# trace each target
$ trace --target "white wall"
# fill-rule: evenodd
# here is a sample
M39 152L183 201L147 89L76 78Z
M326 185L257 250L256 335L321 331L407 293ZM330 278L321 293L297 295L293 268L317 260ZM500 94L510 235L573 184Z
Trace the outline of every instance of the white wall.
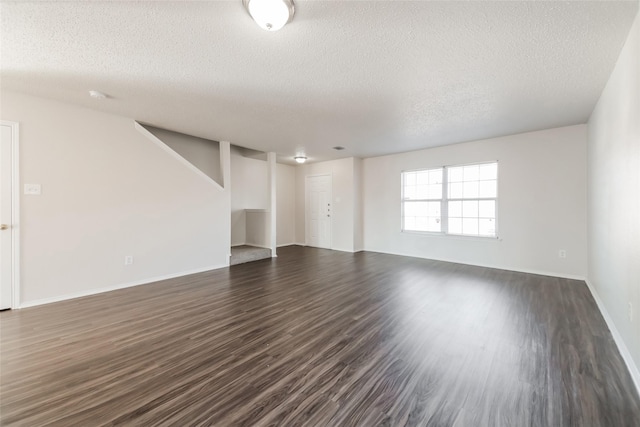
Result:
M587 272L586 211L586 125L579 125L491 139L363 160L364 202L364 242L366 250L494 267L572 277L585 277ZM405 170L490 161L499 161L498 239L492 239L446 236L401 232L401 172ZM558 249L566 249L567 256L564 260L558 257Z
M247 245L267 248L271 248L269 237L270 230L269 230L271 214L268 210L245 210L246 220L246 237L245 242Z
M276 194L277 204L277 246L296 244L296 206L295 202L296 198L296 167L283 164L276 164L277 186Z
M589 242L589 281L595 289L626 346L636 366L635 380L640 385L637 368L640 364L640 17L637 16L614 70L588 123L588 155L589 175L588 184L589 202L588 206L589 220L588 228ZM633 321L628 318L628 303L633 305Z
M351 252L355 251L354 240L354 230L358 227L354 223L356 215L355 204L356 198L354 183L354 158L347 158L337 160L300 165L296 167L296 238L299 244L305 244L305 181L307 176L332 174L332 197L333 201L332 212L332 249Z
M217 268L228 264L229 198L227 192L215 188L135 130L133 120L49 100L2 91L1 119L20 122L20 174L22 183L38 183L42 185L42 196L21 196L21 285L23 305L75 296L191 271ZM134 265L124 267L124 255L134 255Z
M267 167L267 162L265 161L243 156L242 151L232 146L231 155L231 243L233 246L240 245L247 243L246 232L246 216L245 209L269 209L269 193Z

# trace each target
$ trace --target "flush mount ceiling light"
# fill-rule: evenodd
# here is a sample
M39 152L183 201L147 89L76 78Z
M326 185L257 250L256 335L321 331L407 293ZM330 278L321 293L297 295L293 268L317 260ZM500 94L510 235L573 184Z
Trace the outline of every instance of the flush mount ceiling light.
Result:
M303 156L295 156L294 159L297 163L302 164L307 160L307 157Z
M99 91L95 90L90 90L89 92L89 96L95 99L106 99L107 97L107 95Z
M294 13L294 7L293 0L243 0L243 4L255 22L263 29L269 31L276 31L282 28L286 24L292 20Z

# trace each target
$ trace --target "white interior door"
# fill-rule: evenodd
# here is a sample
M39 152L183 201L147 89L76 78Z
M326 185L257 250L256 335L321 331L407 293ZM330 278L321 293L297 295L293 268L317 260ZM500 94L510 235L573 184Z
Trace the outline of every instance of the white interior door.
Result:
M12 280L13 274L12 270L13 266L12 251L12 228L14 222L12 218L13 211L12 206L12 168L13 158L12 154L13 146L13 125L1 123L0 153L0 309L7 309L12 307Z
M306 199L307 203L306 210L306 245L323 248L331 248L332 216L332 179L331 175L322 175L320 176L310 176L306 178Z

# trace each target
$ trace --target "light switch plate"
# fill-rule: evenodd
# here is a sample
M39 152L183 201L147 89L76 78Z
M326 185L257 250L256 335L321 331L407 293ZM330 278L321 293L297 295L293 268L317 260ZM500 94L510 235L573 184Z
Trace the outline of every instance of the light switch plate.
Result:
M24 194L27 195L41 195L41 185L39 184L24 184Z

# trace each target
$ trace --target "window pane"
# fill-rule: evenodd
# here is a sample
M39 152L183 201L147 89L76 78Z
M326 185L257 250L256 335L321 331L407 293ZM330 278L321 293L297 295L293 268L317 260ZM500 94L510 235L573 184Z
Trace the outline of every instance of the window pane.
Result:
M448 177L449 182L459 182L463 181L463 167L450 167L452 168L448 168Z
M441 222L439 218L437 218L429 217L428 222L428 226L426 231L435 232L441 232Z
M429 171L417 171L416 174L416 184L419 185L427 185L429 182Z
M407 230L415 230L415 217L411 216L405 216L404 221L404 229Z
M463 197L466 198L477 198L478 196L478 192L479 184L476 180L471 182L464 182L463 185Z
M464 170L463 174L464 178L464 181L477 181L479 177L479 165L470 165L468 166L464 166Z
M404 182L405 186L410 185L416 185L416 172L405 172L404 174L405 180Z
M484 180L493 180L497 179L497 163L492 163L488 164L484 164L479 166L480 171L479 172L479 179Z
M427 213L428 216L433 217L438 217L438 219L441 215L441 211L440 213L441 207L441 203L439 202L428 202Z
M410 187L405 187L404 192L404 199L415 199L415 193L416 187L414 186L408 186Z
M427 231L428 229L428 218L426 217L416 217L415 222L415 229L419 231Z
M404 214L406 217L427 216L427 202L404 202Z
M462 219L463 225L463 234L474 235L478 235L478 219L474 218L464 218Z
M414 203L416 207L416 216L427 216L427 212L428 202L414 202Z
M448 212L449 218L454 217L462 217L462 203L463 202L459 201L448 202Z
M411 231L420 231L441 232L441 202L439 201L432 202L420 201L408 201L404 203L404 216L403 229Z
M496 228L497 162L491 163L448 167L406 172L402 173L403 191L403 226L405 230L433 232L444 232L452 234L494 237ZM442 226L442 210L445 190L442 186L445 172L448 181L447 198L448 227L445 231Z
M459 199L463 197L463 184L461 183L451 183L449 186L449 193L448 197L451 199Z
M462 201L463 207L463 217L468 218L473 218L471 217L477 218L478 216L478 201L464 201L463 203Z
M440 167L440 169L430 170L429 173L429 184L441 184L443 180L442 179L443 171Z
M491 198L496 197L497 193L497 181L493 180L488 181L480 181L479 186L480 186L479 197L484 198Z
M492 219L479 219L479 232L478 234L482 236L495 236L495 221Z
M479 217L484 218L495 218L495 201L491 200L489 201L480 201L479 204Z
M404 213L405 217L408 216L416 216L417 212L416 208L415 203L411 203L408 202L404 203Z
M414 188L416 188L415 197L417 199L424 199L428 198L428 186L426 185L418 185Z
M442 197L442 185L440 184L438 185L429 185L428 188L428 198L431 199L441 199Z
M449 218L448 227L449 227L448 231L452 234L462 234L462 219L460 218Z

